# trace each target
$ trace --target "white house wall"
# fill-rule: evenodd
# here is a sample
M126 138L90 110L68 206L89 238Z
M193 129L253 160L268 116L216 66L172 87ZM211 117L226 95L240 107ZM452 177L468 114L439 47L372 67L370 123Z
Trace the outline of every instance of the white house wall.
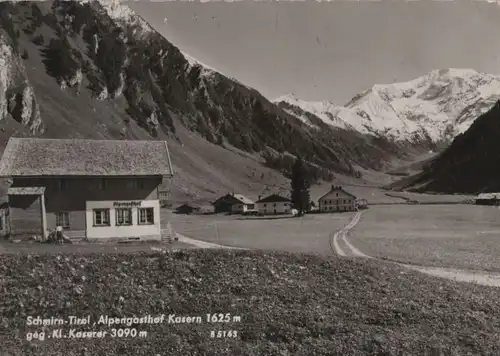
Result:
M266 214L279 214L290 213L291 211L291 203L289 202L267 202L265 203L257 203L257 208L259 212L259 213Z
M160 207L159 200L146 200L141 202L140 207L132 206L132 225L128 226L116 226L116 215L114 203L126 203L130 201L86 201L86 216L87 238L91 239L120 238L138 237L144 239L161 239L160 212ZM93 214L93 209L110 209L110 226L93 226L94 219ZM138 225L138 208L154 208L154 224L148 225Z
M354 211L356 208L356 199L350 195L342 191L338 190L339 191L333 191L323 197L319 201L319 210L323 212L331 212Z

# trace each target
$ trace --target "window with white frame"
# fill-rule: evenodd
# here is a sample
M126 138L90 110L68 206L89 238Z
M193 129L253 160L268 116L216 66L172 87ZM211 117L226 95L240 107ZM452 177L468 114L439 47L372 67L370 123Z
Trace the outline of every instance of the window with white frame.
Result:
M110 224L110 209L95 209L94 208L93 213L94 226L109 226Z
M123 226L132 225L132 210L129 208L118 208L114 211L116 211L116 225L119 226Z
M56 226L60 226L67 229L68 227L69 229L70 225L69 212L58 212L56 215Z
M154 208L150 207L148 208L139 208L138 211L138 224L143 225L154 224Z

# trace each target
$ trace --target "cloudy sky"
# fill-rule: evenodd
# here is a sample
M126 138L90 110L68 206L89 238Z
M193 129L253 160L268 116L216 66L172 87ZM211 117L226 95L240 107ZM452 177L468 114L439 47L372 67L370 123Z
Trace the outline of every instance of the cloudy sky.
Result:
M207 3L172 1L168 2L128 2L131 7L176 46L200 61L259 90L262 94L271 99L290 92L306 100L331 100L341 105L358 93L374 85L413 79L434 69L447 68L469 68L500 75L500 5L472 0L437 1L423 0L418 1L386 0L375 2L340 1L320 3L310 0L305 2L211 2Z

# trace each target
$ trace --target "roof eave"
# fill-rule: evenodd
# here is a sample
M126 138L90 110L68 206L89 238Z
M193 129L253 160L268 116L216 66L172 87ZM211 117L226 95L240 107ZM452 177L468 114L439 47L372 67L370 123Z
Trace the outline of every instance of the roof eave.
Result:
M254 202L257 203L272 203L287 202L291 202L291 199L284 199L280 200L261 200Z
M146 174L143 173L139 174L82 174L71 174L65 173L63 174L7 174L0 174L0 178L46 178L69 177L90 177L94 178L109 177L120 177L124 178L131 177L160 177L173 178L173 173L166 174L162 173Z
M168 144L169 143L165 140L164 142L166 150L168 164L169 166L170 174L173 178L173 168L171 160L170 155Z

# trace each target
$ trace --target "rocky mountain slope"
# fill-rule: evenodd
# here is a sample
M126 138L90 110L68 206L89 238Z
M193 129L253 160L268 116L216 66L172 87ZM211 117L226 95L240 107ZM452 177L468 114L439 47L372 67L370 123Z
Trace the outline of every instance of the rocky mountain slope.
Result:
M382 169L396 152L404 159L405 154L384 139L371 137L321 123L322 131L315 130L267 100L255 90L198 63L185 55L126 6L116 2L59 1L0 3L0 142L3 146L11 135L32 135L57 138L74 137L140 139L170 138L173 163L177 173L174 188L179 197L193 199L227 190L260 191L266 186L283 185L294 156L300 155L307 161L313 179L331 179L335 172L359 176L358 166L364 169Z
M403 180L394 186L415 191L426 191L446 193L457 193L476 194L482 192L500 192L500 157L498 153L500 146L498 138L500 134L500 102L497 102L489 111L477 118L466 132L457 136L446 150L424 168L423 172Z
M466 131L477 117L491 108L500 97L500 77L467 69L444 69L435 71L411 81L384 85L377 85L357 96L344 106L337 106L330 102L309 102L303 101L292 95L282 97L274 100L281 108L297 117L308 125L316 125L321 121L329 125L389 139L398 142L409 142L415 144L429 143L447 145L457 135Z

